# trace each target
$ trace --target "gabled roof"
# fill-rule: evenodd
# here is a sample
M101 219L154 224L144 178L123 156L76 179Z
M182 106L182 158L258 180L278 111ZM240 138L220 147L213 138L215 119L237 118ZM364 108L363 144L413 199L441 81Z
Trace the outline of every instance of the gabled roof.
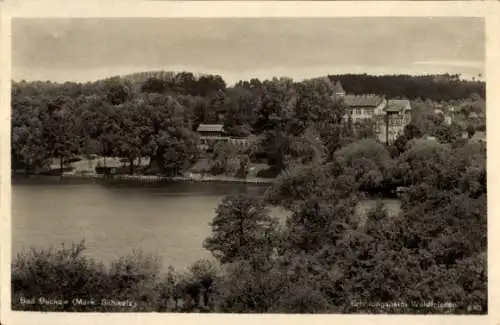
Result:
M197 129L198 132L224 132L224 128L222 124L200 124Z
M394 99L388 100L387 106L384 111L393 112L402 112L406 111L411 110L411 106L409 100Z
M334 90L336 94L345 93L345 91L342 86L339 80L335 83Z
M344 104L348 107L376 107L382 103L383 99L381 96L375 95L346 95L344 98Z

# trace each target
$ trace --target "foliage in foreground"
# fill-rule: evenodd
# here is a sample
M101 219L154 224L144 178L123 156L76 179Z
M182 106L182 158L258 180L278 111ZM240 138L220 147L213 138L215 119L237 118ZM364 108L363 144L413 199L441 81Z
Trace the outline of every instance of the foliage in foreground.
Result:
M208 247L220 261L225 272L218 282L222 293L218 304L222 310L229 312L306 312L446 313L487 313L486 216L486 187L485 150L480 144L470 144L454 149L447 145L419 140L409 144L407 149L398 159L397 176L409 190L401 197L402 211L397 217L390 217L384 205L379 205L362 218L356 217L355 206L360 197L359 175L353 174L348 161L365 158L360 147L339 150L339 162L321 165L296 166L281 175L266 195L267 202L288 209L292 213L285 226L274 231L275 240L264 245L256 239L247 243L247 247L260 247L249 257L236 254L229 248L241 250L239 243L227 236L237 231L235 226L246 216L240 207L244 197L235 198L225 202L225 211L215 217L229 221L213 227L212 246ZM258 234L269 228L259 221L267 217L263 214L245 229ZM389 156L385 153L381 155L372 154L368 156L383 168ZM226 253L221 254L219 247L226 247ZM232 207L232 216L227 216Z
M170 267L166 273L161 272L161 262L155 257L138 252L134 252L115 261L108 266L103 265L84 255L85 246L83 242L69 247L62 246L57 249L33 250L18 255L12 265L12 310L60 311L79 312L89 311L144 312L155 311L159 312L172 311L178 312L191 311L203 311L209 305L208 291L217 273L217 266L208 260L200 260L190 267L189 271L181 274ZM121 306L113 305L113 301L127 302L131 305ZM63 304L49 303L55 301L68 302ZM34 304L25 303L34 298Z
M275 183L262 197L254 197L247 194L227 197L220 205L211 226L212 234L204 243L218 261L218 266L205 261L195 264L188 273L180 274L171 271L162 276L157 260L137 253L123 258L106 267L85 257L80 245L55 251L33 251L14 260L12 285L14 308L45 310L104 310L125 311L121 308L105 306L32 306L18 304L21 297L43 296L55 299L72 299L77 294L86 299L99 299L110 296L137 302L137 306L126 311L195 311L269 313L333 313L366 312L387 313L487 313L487 218L486 149L480 142L457 145L421 139L408 139L397 156L391 158L386 148L366 140L345 146L333 154L333 162L314 159L287 164ZM408 187L401 198L402 210L398 216L390 217L383 205L379 205L361 218L356 214L356 204L363 196L361 191L367 187L379 186L381 176L396 185ZM282 226L270 216L265 206L269 204L286 209L292 214Z

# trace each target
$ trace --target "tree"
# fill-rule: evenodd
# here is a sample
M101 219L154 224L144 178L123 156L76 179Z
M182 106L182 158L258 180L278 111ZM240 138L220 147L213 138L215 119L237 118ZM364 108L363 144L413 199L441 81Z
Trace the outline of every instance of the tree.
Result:
M397 160L396 164L398 167L392 171L394 178L402 178L405 186L427 182L434 184L441 182L441 185L446 185L441 181L444 181L443 175L447 167L444 167L449 164L450 150L450 145L442 144L433 140L415 139L407 143L407 149Z
M258 143L258 151L265 153L268 163L272 169L278 172L282 170L286 167L286 157L289 147L291 139L284 131L275 129L265 131Z
M397 137L393 147L395 150L395 154L392 156L396 157L398 156L406 150L407 145L408 141L409 141L416 138L420 138L422 137L422 133L418 127L412 121L410 124L406 125L404 129L403 134Z
M104 92L106 100L112 105L117 105L122 104L131 99L133 95L133 91L131 83L125 80L121 80L118 76L104 81Z
M250 160L249 156L245 154L246 155L241 156L239 163L240 162L239 168L236 174L236 177L245 178L246 178L250 168Z
M156 140L157 148L155 154L155 159L158 165L163 172L169 175L173 175L180 174L190 168L199 158L198 139L197 135L193 132L185 128L178 128L167 131L161 131Z
M353 195L356 188L355 179L350 175L345 175L343 167L336 163L331 163L324 165L313 164L305 165L294 165L284 170L278 177L271 187L266 190L266 201L273 205L281 207L291 211L296 211L298 207L309 198L318 196L327 200L334 196L344 199L348 198ZM324 176L329 174L329 178Z
M255 109L258 104L259 98L254 95L251 90L235 86L236 87L228 89L229 105L227 113L224 118L224 126L228 133L238 136L246 136L250 134L252 127L256 122L257 119Z
M468 137L468 138L472 138L474 135L476 131L476 127L475 129L474 125L470 124L468 126L467 124L467 129L466 129Z
M118 156L127 160L129 164L129 173L134 174L134 160L143 156L147 151L147 147L148 143L144 143L143 139L149 130L144 129L141 124L141 119L138 115L138 108L133 100L125 104L119 109L124 111L119 124L116 145L116 152Z
M370 139L364 139L353 143L342 148L335 153L337 160L341 163L349 165L359 158L365 158L373 161L379 167L383 167L386 162L390 159L390 155L386 148L382 144Z
M435 129L433 134L432 135L436 137L440 142L445 143L452 143L456 140L461 136L461 131L458 125L454 124L450 125L442 124Z
M304 128L310 123L324 122L336 124L340 123L343 116L343 111L342 106L339 105L335 99L335 93L334 84L326 77L324 78L316 78L296 83L297 93L298 94L295 109L295 118L297 122L302 123Z
M155 77L150 77L146 82L142 84L141 88L141 92L152 93L165 93L167 90L167 85L165 81L159 78Z
M286 152L286 163L287 165L292 162L297 162L301 164L316 163L322 163L325 159L326 154L324 146L321 140L319 134L315 130L311 128L307 128L304 133L299 136L292 137L288 148L288 152Z
M219 142L214 145L214 147L211 159L211 172L216 175L221 174L226 174L233 175L236 171L238 167L239 163L237 156L237 149L231 143L227 142Z
M294 114L297 96L293 81L287 78L274 78L271 80L267 80L261 84L259 104L256 110L257 119L253 127L256 132L260 133L266 130L284 130L287 124L292 118Z
M354 128L356 131L356 137L359 139L376 139L377 137L376 133L375 132L375 126L373 121L371 120L364 120L359 122L355 123Z
M222 77L218 75L203 75L197 80L196 87L196 91L192 94L204 97L212 93L226 90L226 84Z
M198 282L203 290L203 298L204 306L209 306L209 297L212 292L212 286L218 275L219 271L214 263L205 259L203 259L196 262L189 267L190 272L194 280Z
M48 102L46 110L42 116L43 130L43 136L49 156L59 160L60 170L60 174L63 175L64 161L79 153L81 146L80 141L82 140L78 135L78 126L75 121L71 98L60 97Z
M364 139L352 143L336 151L334 155L337 162L345 168L347 173L351 173L358 184L358 188L366 191L377 190L381 187L385 170L392 159L389 152L382 144L370 139Z
M14 171L20 168L25 170L27 174L33 172L38 168L43 168L50 165L51 159L46 147L46 143L43 138L44 126L42 122L43 114L40 107L41 105L40 101L32 98L21 99L15 96L12 99L12 114L11 121L12 125L11 136L11 158L12 168Z

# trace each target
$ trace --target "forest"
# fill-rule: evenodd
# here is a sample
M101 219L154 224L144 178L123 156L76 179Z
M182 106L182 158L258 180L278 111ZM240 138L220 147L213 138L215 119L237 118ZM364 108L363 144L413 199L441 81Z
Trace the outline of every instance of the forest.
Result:
M332 80L339 80L346 89L353 94L363 94L368 93L381 94L393 98L404 98L412 100L419 99L427 99L435 101L444 101L461 99L466 98L475 93L485 98L485 89L484 82L478 81L465 81L460 79L460 75L454 74L413 76L403 75L394 75L378 76L347 74L345 75L332 75L328 77Z
M196 126L201 123L223 123L232 135L257 135L257 144L244 153L250 161L264 160L276 174L276 181L259 197L246 194L230 196L221 202L210 225L212 233L202 245L213 254L214 261L201 260L185 271L172 269L164 275L154 257L140 254L121 257L109 266L84 256L84 244L52 250L31 250L15 257L12 264L13 309L69 311L119 311L109 306L39 305L27 306L19 303L21 297L41 296L71 301L73 296L98 301L107 295L139 302L133 311L268 313L487 313L487 262L486 145L471 139L476 132L485 131L484 83L433 77L339 77L347 93L362 91L381 92L412 100L412 121L393 145L377 143L370 126L353 127L342 121L343 105L333 96L333 84L329 77L296 82L288 78L244 81L228 88L221 77L162 73L154 76L139 75L110 79L88 84L36 82L15 82L12 89L12 166L32 173L44 167L52 157L64 162L78 155L95 154L132 160L148 156L162 173L179 173L188 169L202 155L197 148ZM355 213L356 204L367 194L398 187L407 188L401 195L402 211L396 218L390 216L382 203L362 217ZM269 216L269 207L280 207L291 212L285 224ZM453 106L456 118L450 125L434 109ZM396 302L405 304L405 308L382 308ZM216 154L228 160L227 147ZM439 91L426 91L432 82ZM411 84L412 94L403 88Z
M239 154L241 161L262 161L268 163L274 177L290 163L325 159L329 160L336 150L356 140L374 137L371 125L358 125L354 134L352 125L344 124L341 118L344 113L342 105L333 95L333 81L329 78L317 78L298 82L285 78L260 81L256 79L241 81L228 88L221 76L159 72L111 78L90 83L14 82L12 86L12 123L11 154L13 171L22 170L28 174L40 172L57 159L62 173L66 164L80 156L118 157L129 162L129 173L148 171L135 169L134 162L137 158L146 158L151 162L147 169L168 175L179 174L190 168L199 158L197 126L201 123L222 123L229 134L235 136L255 135L259 141L246 152ZM344 82L347 93L370 92L393 92L390 96L413 99L414 112L412 129L418 137L425 135L442 137L456 138L461 131L484 130L484 83L456 80L454 76L429 76L425 77L347 75L335 77ZM448 126L433 115L433 106L454 105L463 122ZM233 148L220 146L210 159L219 161L218 165L226 165L227 157L235 154ZM425 94L431 86L440 91L437 98L433 92ZM483 115L475 119L467 119L471 112ZM399 144L399 152L407 139L406 135Z

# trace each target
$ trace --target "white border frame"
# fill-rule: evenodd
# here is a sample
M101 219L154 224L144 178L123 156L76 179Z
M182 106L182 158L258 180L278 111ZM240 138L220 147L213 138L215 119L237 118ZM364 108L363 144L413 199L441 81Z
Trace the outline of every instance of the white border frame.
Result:
M499 223L495 213L497 192L495 186L500 177L492 162L498 153L497 146L494 142L496 129L493 124L500 116L500 100L500 2L493 1L479 2L467 2L449 1L441 2L387 1L383 2L365 1L350 2L346 1L324 2L298 1L238 1L194 1L172 2L134 1L27 1L0 5L2 12L0 49L1 53L0 106L0 219L2 232L1 237L1 322L6 325L23 324L112 324L132 323L153 324L164 322L202 323L206 325L223 323L252 324L256 322L263 324L300 324L304 322L316 322L324 324L335 322L356 324L360 323L383 324L439 324L443 323L464 324L478 323L500 324L500 319L494 306L500 306L499 283L500 269L498 265ZM58 313L14 312L10 311L10 270L11 248L10 223L10 132L11 20L20 17L58 17L62 18L95 17L262 17L386 17L390 16L411 17L485 17L486 33L487 128L488 132L488 249L489 316L416 316L394 315L295 315L175 314L137 313Z

